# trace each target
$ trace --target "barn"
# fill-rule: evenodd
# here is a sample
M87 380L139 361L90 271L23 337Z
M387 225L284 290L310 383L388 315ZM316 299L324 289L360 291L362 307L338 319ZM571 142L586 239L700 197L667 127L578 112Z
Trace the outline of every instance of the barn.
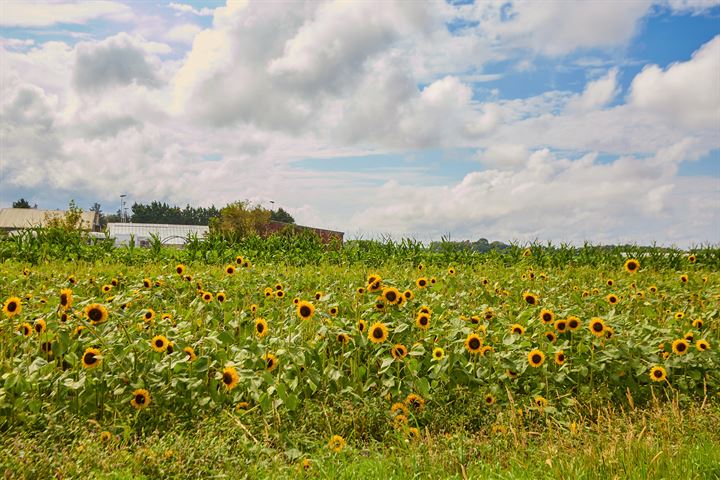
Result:
M28 208L2 208L0 211L0 231L11 232L18 231L30 228L45 227L49 219L58 218L63 218L67 212L62 210L44 210ZM101 230L99 214L93 211L88 211L81 214L81 225L84 230L98 232Z

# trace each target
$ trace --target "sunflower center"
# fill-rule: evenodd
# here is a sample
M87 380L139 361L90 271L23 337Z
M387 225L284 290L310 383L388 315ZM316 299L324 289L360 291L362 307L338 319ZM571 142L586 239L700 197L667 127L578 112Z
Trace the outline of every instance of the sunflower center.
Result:
M557 357L558 361L560 362L564 362L565 358L564 354L559 354Z
M372 334L375 339L382 339L384 334L381 328L377 328L375 329L374 329Z
M267 361L267 367L268 369L272 368L274 364L274 360L272 358L268 358Z
M91 365L95 363L96 362L96 358L94 353L93 352L89 352L85 354L84 358L84 362L89 365Z
M67 295L68 294L61 294L60 301L60 302L62 306L66 306L68 302Z
M474 350L478 349L480 347L480 343L479 339L475 338L471 338L468 344L471 349Z
M256 329L258 333L262 333L264 330L264 325L262 323L258 323L256 326Z
M684 343L679 343L677 346L677 350L682 352L683 351L687 348L686 347Z
M422 316L420 319L420 324L424 326L427 325L429 320L428 319L426 316Z
M141 405L145 404L146 400L145 396L142 394L137 394L135 397L135 401L136 403Z
M540 363L542 359L542 357L538 354L534 354L532 357L533 364L534 363Z
M578 322L574 320L571 320L568 324L569 327L572 328L577 328L578 324Z
M222 380L224 384L228 385L232 383L232 375L228 372L224 372L223 375Z
M155 342L155 346L159 348L162 348L164 344L164 341L161 339L157 339Z
M311 313L311 309L307 306L304 305L300 307L300 315L303 317L309 317Z
M547 322L551 321L552 317L553 316L549 313L545 313L544 315L543 313L543 319L546 323Z
M597 322L593 324L593 331L597 332L601 332L603 329L603 325L599 322Z
M14 302L9 302L7 308L8 312L10 312L11 313L16 311L17 309L17 303L13 301Z
M660 370L656 370L654 373L654 376L657 378L661 378L662 376L662 372Z

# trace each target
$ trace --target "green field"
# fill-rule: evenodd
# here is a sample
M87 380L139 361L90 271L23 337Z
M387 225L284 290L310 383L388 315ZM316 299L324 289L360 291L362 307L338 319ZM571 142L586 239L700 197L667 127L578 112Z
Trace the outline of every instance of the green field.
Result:
M160 247L115 249L48 235L0 241L0 299L3 303L0 399L2 442L0 469L8 478L157 478L162 477L281 478L302 475L325 478L680 478L719 478L720 470L719 251L708 247L686 252L661 248L516 246L479 255L450 243L431 251L414 242L351 242L342 248L328 248L308 239L275 238L237 243L198 242L181 251Z

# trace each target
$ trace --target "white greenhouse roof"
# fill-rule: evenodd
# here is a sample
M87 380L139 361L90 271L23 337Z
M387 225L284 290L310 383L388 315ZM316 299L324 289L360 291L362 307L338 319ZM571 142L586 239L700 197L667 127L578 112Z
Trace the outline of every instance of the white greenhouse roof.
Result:
M163 244L178 245L184 244L188 235L196 235L201 238L209 232L209 226L187 225L161 224L116 223L107 223L107 231L110 236L115 238L118 243L124 243L130 240L131 236L137 241L150 239L152 235L158 236Z
M47 219L54 218L63 218L66 212L62 210L46 210L19 208L2 208L0 211L0 228L7 229L20 229L45 226ZM81 214L82 224L82 228L92 230L97 224L97 219L95 211L86 211Z

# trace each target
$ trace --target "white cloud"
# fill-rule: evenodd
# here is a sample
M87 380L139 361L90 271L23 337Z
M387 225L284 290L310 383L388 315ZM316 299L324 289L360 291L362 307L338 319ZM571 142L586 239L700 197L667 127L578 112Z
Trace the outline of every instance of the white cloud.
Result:
M529 156L529 152L524 145L516 144L494 144L483 150L478 152L477 158L481 163L489 168L498 169L513 169L524 166Z
M689 12L694 14L698 14L717 6L720 5L720 0L662 0L658 3L662 5L666 5L673 10L679 13L685 13Z
M640 109L665 116L692 128L704 128L717 130L720 126L720 35L718 35L695 52L689 61L674 63L664 70L656 65L646 66L633 80L628 102Z
M200 27L194 24L186 23L184 24L178 25L169 30L164 36L165 39L172 42L177 42L181 43L192 44L197 34L203 30Z
M96 18L106 18L112 20L132 20L132 10L128 6L118 2L99 0L92 1L66 2L28 2L10 1L4 2L0 8L0 25L11 27L41 27L64 23L80 24Z
M199 16L212 16L214 11L213 9L207 7L203 7L199 9L195 8L191 5L179 3L171 2L168 7L180 13L188 13L193 14Z
M588 83L584 91L578 96L570 100L567 105L568 111L575 112L579 112L592 110L604 107L614 99L618 92L617 78L618 68L612 68L604 77Z

